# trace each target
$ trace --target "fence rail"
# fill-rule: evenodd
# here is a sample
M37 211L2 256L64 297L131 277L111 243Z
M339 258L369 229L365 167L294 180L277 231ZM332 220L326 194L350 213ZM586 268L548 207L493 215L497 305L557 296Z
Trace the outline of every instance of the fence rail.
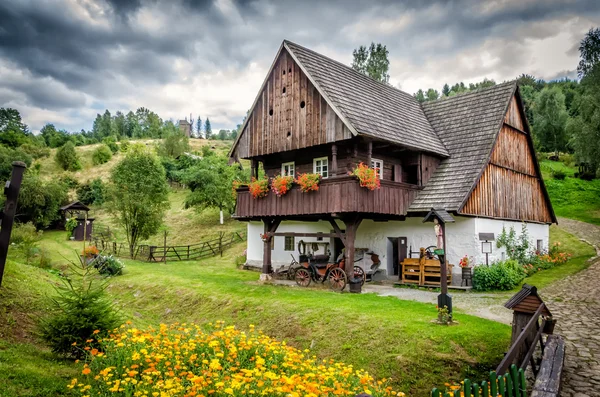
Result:
M139 245L132 247L125 243L113 241L106 241L100 237L93 236L94 243L99 250L105 253L124 258L134 259L152 262L168 262L173 261L196 260L219 255L222 255L223 251L227 249L234 244L246 239L245 233L239 232L233 232L229 234L221 232L218 237L213 238L189 245L168 246Z

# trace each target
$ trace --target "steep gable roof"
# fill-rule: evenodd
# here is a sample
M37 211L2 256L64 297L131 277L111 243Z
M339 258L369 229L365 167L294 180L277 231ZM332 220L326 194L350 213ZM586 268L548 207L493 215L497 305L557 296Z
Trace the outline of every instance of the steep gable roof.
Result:
M509 102L516 90L516 82L508 82L457 96L424 103L422 108L431 125L450 153L450 157L443 160L426 185L411 205L409 212L418 212L427 211L434 207L443 208L449 211L459 211L462 204L476 183L488 161L493 146L502 124Z
M345 65L292 42L284 40L284 46L320 92L340 115L342 119L350 123L353 130L359 134L396 143L411 148L431 152L445 157L450 154L426 118L422 108L413 96L386 84L376 81Z

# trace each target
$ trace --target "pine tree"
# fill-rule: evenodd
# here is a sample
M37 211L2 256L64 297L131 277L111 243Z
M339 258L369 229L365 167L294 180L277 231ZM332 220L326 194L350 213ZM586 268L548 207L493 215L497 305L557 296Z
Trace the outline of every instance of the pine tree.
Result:
M207 139L211 139L212 135L212 130L210 121L208 117L207 117L204 128L205 132L205 138Z
M201 139L202 137L202 120L200 116L199 115L196 124L197 124L196 129L196 133L195 137Z

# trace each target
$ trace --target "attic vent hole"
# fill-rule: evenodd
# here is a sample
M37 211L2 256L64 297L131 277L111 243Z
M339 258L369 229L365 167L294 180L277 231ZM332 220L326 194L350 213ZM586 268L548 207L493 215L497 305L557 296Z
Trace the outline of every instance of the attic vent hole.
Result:
M286 87L283 87L282 91L285 95L286 91Z
M290 67L288 71L290 74L292 71L292 70Z
M284 69L282 74L285 75L286 73L286 71Z
M272 116L273 114L273 109L270 109L269 111L269 115Z
M287 137L290 137L291 136L291 132L289 130L287 133Z
M300 104L300 108L304 108L305 106L305 101L301 101Z

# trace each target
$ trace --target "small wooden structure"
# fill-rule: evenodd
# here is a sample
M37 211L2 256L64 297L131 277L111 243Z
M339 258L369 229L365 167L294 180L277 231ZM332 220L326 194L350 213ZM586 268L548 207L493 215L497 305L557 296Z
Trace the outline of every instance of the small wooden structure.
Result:
M413 284L421 286L429 286L440 287L442 278L442 269L439 261L435 259L415 258L407 258L400 264L402 265L401 280L403 284ZM452 270L453 266L446 261L447 271L447 283L451 285L452 279Z
M91 240L93 232L93 224L94 218L87 217L90 210L90 208L79 201L75 201L60 208L64 215L65 220L71 218L75 217L78 223L72 235L76 241Z

